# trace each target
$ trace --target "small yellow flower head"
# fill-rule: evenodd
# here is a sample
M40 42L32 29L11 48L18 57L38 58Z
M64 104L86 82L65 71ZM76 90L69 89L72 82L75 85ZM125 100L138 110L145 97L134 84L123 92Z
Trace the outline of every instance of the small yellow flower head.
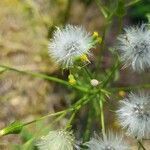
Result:
M72 85L75 85L76 83L76 81L73 75L71 73L68 77L68 81L69 80L68 82Z
M122 90L120 90L118 94L119 96L124 97L126 96L126 92Z
M97 43L101 44L102 42L102 38L100 37L97 38Z
M94 32L92 36L95 43L97 43L101 44L102 40L102 38L103 37L99 36L98 32Z
M95 79L92 79L90 82L93 87L95 87L99 85L99 81Z
M90 63L89 59L88 59L86 54L83 54L83 56L82 54L80 58L82 62L89 62Z
M98 31L97 33L96 30L93 34L93 38L95 38L99 37Z

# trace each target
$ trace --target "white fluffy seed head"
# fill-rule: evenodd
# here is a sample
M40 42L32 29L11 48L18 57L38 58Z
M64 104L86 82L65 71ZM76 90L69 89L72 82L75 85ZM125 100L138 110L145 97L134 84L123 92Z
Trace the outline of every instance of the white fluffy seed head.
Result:
M146 68L150 68L150 30L148 27L148 25L142 24L141 26L131 27L125 29L125 33L120 35L118 38L118 49L120 50L121 54L121 58L125 65L125 67L129 66L131 65L134 71L140 72L146 69Z
M50 131L49 134L41 138L37 143L38 144L36 144L39 150L73 150L75 145L75 139L72 133L73 132L69 132L61 130L59 131Z
M124 143L123 137L122 135L118 135L114 134L110 131L109 131L106 136L105 134L103 138L101 138L98 136L97 135L88 142L84 144L86 145L87 147L88 145L89 150L130 150L130 149L127 143L125 141Z
M126 98L122 101L119 103L121 103L121 107L120 108L117 112L117 113L119 120L119 121L123 128L126 128L128 134L133 136L139 139L146 138L150 138L150 97L147 93L147 95L141 92L139 93L141 94L132 94L134 93L129 94L128 98Z
M73 66L75 59L85 54L89 55L90 54L89 50L93 47L92 35L91 37L89 33L87 33L83 27L74 26L70 25L68 25L63 28L56 28L58 29L54 32L53 37L49 44L49 52L50 56L54 59L54 61L65 68L68 68Z

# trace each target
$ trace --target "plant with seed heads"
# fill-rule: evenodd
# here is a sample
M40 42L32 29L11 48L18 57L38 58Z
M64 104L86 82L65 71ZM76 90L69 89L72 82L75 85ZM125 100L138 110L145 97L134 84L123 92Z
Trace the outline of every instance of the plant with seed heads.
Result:
M131 0L129 3L122 0L116 0L117 5L115 5L116 9L112 10L111 6L106 6L98 0L95 1L106 22L105 25L102 38L98 32L91 33L82 26L67 24L62 27L57 26L54 31L48 45L48 53L50 57L60 68L60 70L66 71L67 76L65 80L46 74L39 73L18 69L2 64L0 66L0 75L6 72L11 71L30 76L39 78L57 83L68 89L73 93L72 100L71 97L66 109L53 113L49 113L43 116L28 122L16 121L12 123L0 130L0 138L9 134L18 134L22 132L24 128L32 124L39 123L43 123L42 121L50 119L48 125L42 125L36 134L20 147L24 150L28 149L51 150L71 150L78 149L101 150L130 150L131 148L123 135L119 135L107 130L108 126L106 123L108 119L105 114L106 110L105 107L108 103L112 104L110 98L116 96L123 97L123 100L119 102L120 106L117 110L113 111L117 118L119 125L127 132L126 136L129 136L137 141L138 149L149 150L144 146L143 141L150 139L150 98L149 94L144 94L140 90L139 94L134 94L132 92L127 96L127 92L142 89L150 89L150 83L131 86L121 87L114 86L114 82L119 81L119 73L121 69L121 62L123 62L124 69L130 66L135 72L142 73L150 68L150 29L148 24L143 23L139 26L129 27L125 28L122 34L122 21L128 7L133 5L139 1L135 0ZM114 17L118 17L118 31L116 37L117 46L114 48L108 48L106 42L106 34L113 21ZM109 49L111 54L113 57L110 68L101 68L104 60L103 53L105 50ZM66 21L68 17L67 15L72 1L68 0L67 10L62 25ZM102 133L101 136L95 136L92 138L93 127L95 131ZM66 119L61 126L61 130L57 128L62 118L66 118ZM93 50L99 46L100 49L95 56ZM83 120L87 121L80 124L77 123ZM112 129L114 127L110 124ZM106 71L101 71L103 69Z

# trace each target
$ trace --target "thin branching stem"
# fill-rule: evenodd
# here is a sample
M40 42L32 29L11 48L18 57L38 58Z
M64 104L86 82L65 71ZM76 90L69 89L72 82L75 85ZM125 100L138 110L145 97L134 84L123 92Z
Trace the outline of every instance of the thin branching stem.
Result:
M23 74L32 75L30 76L41 78L47 80L56 82L60 84L74 88L82 92L87 93L88 93L89 90L83 87L75 85L70 85L68 82L58 78L47 75L40 73L34 73L29 71L25 71L14 68L8 66L0 65L0 67L6 68L8 70L17 72Z
M101 123L103 138L105 134L105 127L104 114L103 101L101 94L100 96L99 104L100 106L100 113Z
M77 110L76 110L74 111L73 111L71 116L67 123L66 128L65 126L65 130L70 129L72 125L71 125L73 120L75 117Z
M142 143L142 142L138 140L138 142L140 146L143 150L147 150L146 149Z
M51 113L44 116L40 118L36 119L32 121L21 124L22 127L26 126L31 124L45 119L49 117L57 117L57 116L61 118L61 117L66 115L68 113L73 111L73 115L72 113L70 120L69 121L70 123L66 126L69 126L74 118L77 111L84 105L88 103L91 99L93 95L91 96L86 95L79 100L72 106L69 108L65 110L54 113ZM3 135L7 135L3 132L5 131L7 127L5 128L4 128L1 130L0 131L1 135L0 133L0 137L5 136ZM13 126L12 129L13 131ZM9 134L8 132L7 134ZM15 127L16 129L16 126Z
M44 116L40 118L34 120L30 122L24 123L24 126L37 122L47 118L50 117L60 116L60 115L69 113L70 112L74 111L80 108L81 108L81 107L84 103L84 102L87 98L87 96L84 96L84 97L77 101L74 105L69 108L65 110L54 113L51 113Z
M96 3L99 9L105 18L108 18L108 12L109 12L108 8L103 5L102 4L100 0L95 0Z
M68 0L66 9L64 15L63 25L65 25L67 22L70 16L70 12L72 1L73 0Z
M106 87L109 82L112 78L115 73L116 69L118 69L119 65L120 65L118 61L117 61L115 65L113 67L110 73L103 82L102 85L103 83L103 87Z
M127 7L129 7L141 1L142 0L134 0L125 5Z
M83 140L84 142L89 140L90 136L90 129L92 126L93 121L92 119L92 115L93 115L92 113L93 109L92 111L91 106L88 112L87 120L85 130L83 136ZM88 104L92 106L92 101L91 103Z
M90 79L92 79L92 76L88 69L87 67L86 69L86 66L83 68Z

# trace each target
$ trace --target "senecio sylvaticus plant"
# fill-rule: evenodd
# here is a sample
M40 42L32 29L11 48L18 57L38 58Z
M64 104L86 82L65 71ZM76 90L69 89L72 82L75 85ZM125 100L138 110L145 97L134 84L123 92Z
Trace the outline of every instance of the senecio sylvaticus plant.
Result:
M42 150L71 150L78 149L101 150L130 150L132 149L129 143L125 139L123 134L124 132L115 133L112 129L108 129L106 126L105 120L107 120L104 109L106 105L106 100L111 98L112 95L118 93L124 98L118 102L119 106L116 111L111 112L116 115L116 119L122 130L126 132L126 137L130 137L137 141L137 149L147 150L142 141L150 139L150 96L147 90L143 90L150 87L150 83L146 84L126 87L111 87L112 83L116 74L119 70L129 68L135 73L141 74L141 78L143 73L147 73L150 68L150 28L148 23L142 23L137 25L122 27L122 20L128 7L139 1L134 0L126 4L123 0L118 0L118 9L112 12L107 8L101 4L99 0L95 0L101 12L104 16L106 21L106 25L102 38L97 31L91 34L83 26L79 25L66 24L65 26L61 27L57 26L53 33L48 45L48 53L50 57L60 68L60 70L68 70L68 79L65 80L44 74L21 70L0 64L1 70L6 71L12 71L52 81L68 88L77 95L75 101L64 110L47 114L30 122L25 122L17 121L0 130L0 137L4 136L8 134L19 134L25 126L41 121L47 118L52 118L53 122L51 123L54 125L63 118L67 118L67 121L64 126L59 129L55 128L51 129L48 133L33 138L31 143L35 146L31 148ZM113 20L114 16L117 16L119 20L118 27L118 34L114 44L113 48L110 48L113 56L115 59L111 67L106 70L108 71L99 71L103 57L103 51L107 49L105 43L106 31ZM77 118L77 115L84 107L89 108L89 114L87 118L87 124L85 124L84 130L81 135L79 133L77 128L72 126ZM99 128L95 131L99 131L99 133L90 133L94 120L99 120ZM92 50L98 46L100 47L99 55L95 56ZM79 134L77 138L76 130ZM91 67L93 64L95 67Z

